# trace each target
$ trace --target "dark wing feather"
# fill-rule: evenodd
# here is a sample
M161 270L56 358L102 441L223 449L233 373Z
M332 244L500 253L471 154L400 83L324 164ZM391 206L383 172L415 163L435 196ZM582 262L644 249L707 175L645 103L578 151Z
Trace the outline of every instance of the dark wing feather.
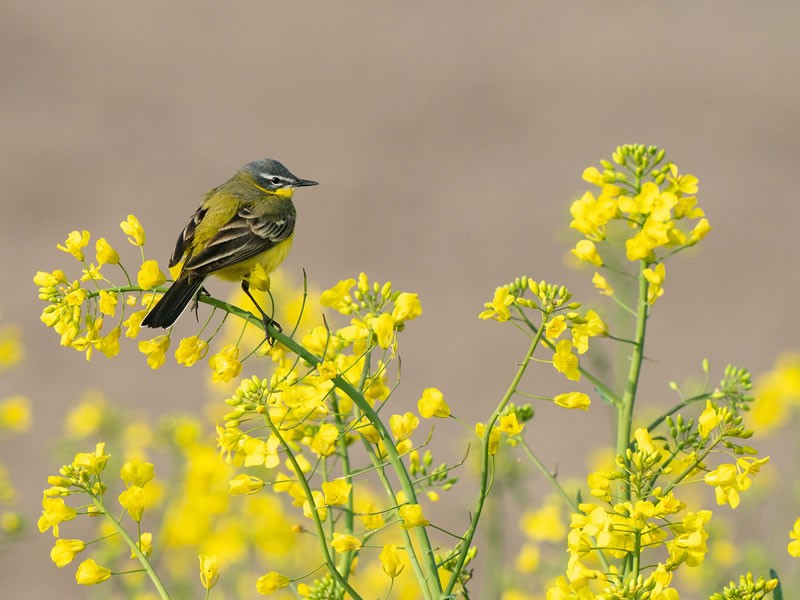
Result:
M188 248L191 248L191 243L194 237L196 229L204 217L207 211L201 206L193 215L190 221L182 231L178 238L169 263L170 268L174 266L181 261Z
M206 276L213 272L239 263L258 255L290 237L294 229L295 217L294 213L288 213L277 218L274 214L256 214L247 208L243 208L225 225L219 231L202 250L192 255L187 261L185 268Z

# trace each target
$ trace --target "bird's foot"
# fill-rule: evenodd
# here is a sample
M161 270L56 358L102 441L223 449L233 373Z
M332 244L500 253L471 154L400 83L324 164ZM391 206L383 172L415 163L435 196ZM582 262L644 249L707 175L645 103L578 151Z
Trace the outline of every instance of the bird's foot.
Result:
M206 296L212 295L207 291L205 287L201 287L198 291L193 300L190 310L195 313L196 319L199 324L199 298L201 295Z

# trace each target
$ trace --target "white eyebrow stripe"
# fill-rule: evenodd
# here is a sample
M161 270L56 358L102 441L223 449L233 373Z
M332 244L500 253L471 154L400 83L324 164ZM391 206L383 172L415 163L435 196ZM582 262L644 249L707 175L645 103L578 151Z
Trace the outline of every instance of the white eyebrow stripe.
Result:
M290 180L290 179L286 177L279 175L272 174L265 172L260 172L259 175L265 179L270 179L274 177L276 177L285 182L291 181Z

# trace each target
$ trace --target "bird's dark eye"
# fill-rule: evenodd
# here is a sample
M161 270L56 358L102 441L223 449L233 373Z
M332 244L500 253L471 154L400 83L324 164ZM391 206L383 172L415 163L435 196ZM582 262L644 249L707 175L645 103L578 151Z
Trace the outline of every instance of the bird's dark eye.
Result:
M270 180L273 184L277 184L281 183L281 179L280 178L276 176L277 177L272 177Z

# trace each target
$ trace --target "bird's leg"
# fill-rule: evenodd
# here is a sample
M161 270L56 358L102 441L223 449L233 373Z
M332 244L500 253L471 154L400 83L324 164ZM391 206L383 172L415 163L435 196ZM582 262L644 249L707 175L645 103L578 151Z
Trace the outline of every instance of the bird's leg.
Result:
M267 314L265 312L254 298L249 289L249 281L245 279L241 284L242 289L247 296L253 303L261 315L264 324L266 337L270 346L274 346L275 340L269 334L266 327L270 325L279 332L283 332L281 325Z
M199 323L199 298L201 295L206 296L210 296L210 294L205 287L201 287L198 291L193 300L192 305L190 310L194 312L196 317L197 322Z

